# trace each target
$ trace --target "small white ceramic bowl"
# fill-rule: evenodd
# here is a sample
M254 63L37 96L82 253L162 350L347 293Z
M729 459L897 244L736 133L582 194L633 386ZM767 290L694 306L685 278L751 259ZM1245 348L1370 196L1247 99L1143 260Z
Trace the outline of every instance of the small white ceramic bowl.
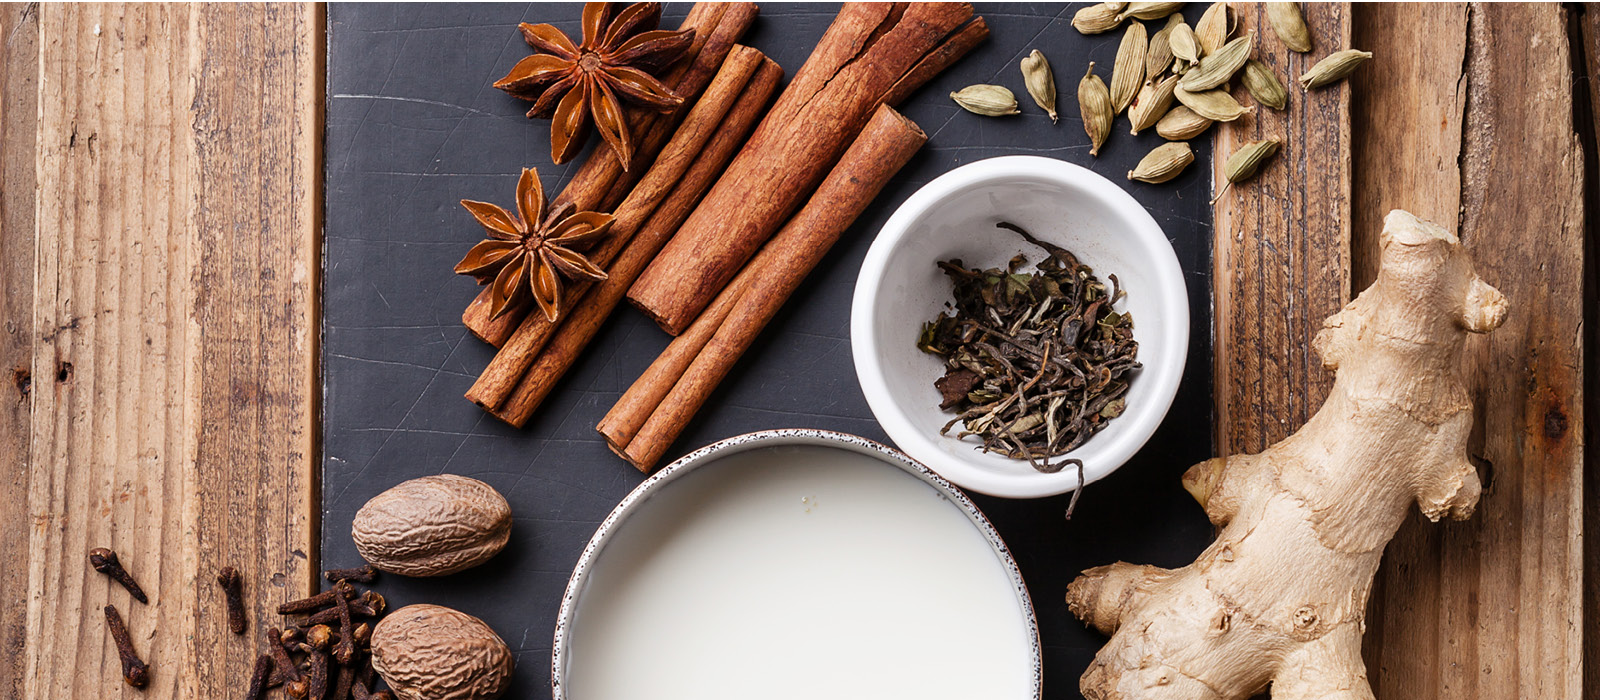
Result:
M1107 179L1077 165L1043 157L1009 156L983 160L952 170L915 192L884 225L866 256L853 296L851 329L854 363L868 403L883 428L901 449L956 484L979 493L1011 498L1035 498L1065 493L1078 487L1078 472L1070 467L1052 475L1038 472L1025 461L982 452L976 438L961 440L938 433L954 415L941 410L934 381L944 373L940 360L915 348L922 324L938 316L952 300L950 281L935 263L958 257L969 267L1000 267L1021 251L1034 263L1046 254L995 223L1006 220L1072 252L1102 279L1114 273L1127 294L1115 310L1132 313L1141 369L1132 378L1124 413L1066 456L1083 460L1085 484L1112 473L1141 448L1159 425L1173 401L1185 363L1189 329L1189 305L1182 272L1173 249L1158 224L1132 196Z

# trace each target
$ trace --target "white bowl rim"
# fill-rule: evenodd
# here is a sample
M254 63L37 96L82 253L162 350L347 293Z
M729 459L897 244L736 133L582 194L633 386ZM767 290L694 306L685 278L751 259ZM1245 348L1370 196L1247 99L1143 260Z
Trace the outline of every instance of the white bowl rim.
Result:
M815 445L843 449L872 457L902 470L929 485L965 513L990 545L1005 570L1023 616L1030 647L1031 681L1035 700L1042 697L1043 683L1042 647L1035 608L1019 567L1009 549L991 522L962 491L930 469L900 451L872 440L837 431L795 428L758 431L728 438L703 447L676 460L641 483L620 502L600 525L583 551L568 582L559 611L552 645L551 676L552 700L567 700L564 682L569 640L568 626L572 624L584 586L601 550L635 508L666 484L699 466L729 455L760 447Z
M1146 400L1131 405L1115 420L1133 425L1108 440L1091 441L1069 454L1084 461L1083 482L1086 486L1114 472L1147 442L1165 417L1176 396L1186 362L1190 316L1186 281L1172 245L1152 216L1132 195L1101 175L1074 163L1039 156L1015 155L984 159L953 169L926 184L907 199L884 224L865 256L853 295L851 317L852 353L859 381L872 412L896 446L963 488L993 496L1009 498L1039 498L1070 492L1078 487L1078 470L1068 468L1056 473L1001 474L977 468L936 447L932 441L955 439L927 432L914 424L893 397L880 364L871 327L876 296L895 247L931 206L960 191L999 180L1033 179L1081 191L1121 212L1134 223L1127 233L1148 253L1152 276L1174 281L1154 290L1162 316L1154 321L1172 341L1155 348L1140 345L1141 380L1156 382ZM1148 371L1159 365L1167 370L1159 373Z

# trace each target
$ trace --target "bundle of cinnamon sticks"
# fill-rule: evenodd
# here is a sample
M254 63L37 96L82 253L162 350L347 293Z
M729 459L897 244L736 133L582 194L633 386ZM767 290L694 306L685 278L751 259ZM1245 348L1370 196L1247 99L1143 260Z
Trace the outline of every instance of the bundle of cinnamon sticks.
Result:
M556 201L614 213L613 233L589 255L608 272L604 282L574 285L566 293L568 313L554 324L540 314L506 315L491 323L484 298L474 301L462 318L476 335L502 348L466 396L507 423L522 426L583 351L624 296L678 338L622 398L598 427L614 450L644 471L652 468L773 315L890 178L927 139L919 128L890 108L987 38L987 27L965 3L846 3L804 66L768 111L783 71L758 51L735 44L754 18L755 6L743 3L698 3L683 24L698 31L692 58L667 79L692 107L638 122L638 153L626 171L608 149L597 149Z

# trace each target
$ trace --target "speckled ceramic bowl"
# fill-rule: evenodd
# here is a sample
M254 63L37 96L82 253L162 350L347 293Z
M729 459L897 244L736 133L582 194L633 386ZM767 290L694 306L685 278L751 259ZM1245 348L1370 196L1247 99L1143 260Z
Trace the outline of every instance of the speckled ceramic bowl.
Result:
M821 430L793 429L757 432L720 441L681 458L642 483L601 524L577 562L560 609L552 651L552 687L554 700L605 700L615 693L644 686L654 698L723 697L731 685L763 697L880 697L869 684L882 681L886 688L975 684L995 688L990 700L1035 700L1042 694L1041 651L1033 605L1015 561L989 521L959 489L901 452L861 437ZM851 599L856 588L870 591L868 609L895 605L938 640L914 637L912 655L848 653L850 643L911 635L905 629L878 627L839 610L864 601ZM804 579L802 596L770 595L749 599L702 591L719 584L760 591L745 579L747 567L760 567L756 580ZM675 584L665 606L614 593L620 585L653 593L666 588L654 570L688 578L693 600L684 600ZM789 657L761 646L762 637L783 640L799 634L805 651L823 649L829 662L768 662ZM890 500L903 500L930 519L888 517ZM729 655L728 639L738 640L732 649L761 648L756 669ZM721 535L734 530L741 538L730 561L720 560ZM812 542L772 536L767 529L775 520ZM943 566L942 577L926 570L928 556L902 560L915 547ZM592 680L615 674L642 676L634 686ZM745 552L777 548L783 556L748 559ZM760 492L726 483L781 483ZM778 677L786 679L775 694L757 692ZM920 572L914 580L901 582L901 569ZM836 461L817 447L849 453ZM708 662L713 665L686 673L681 667ZM977 581L966 588L945 578ZM878 499L883 484L897 493ZM827 556L836 549L854 550L851 555ZM949 628L973 633L950 638ZM873 460L890 468L871 471ZM719 507L704 495L722 496ZM650 612L665 607L665 619ZM773 507L787 513L767 517Z

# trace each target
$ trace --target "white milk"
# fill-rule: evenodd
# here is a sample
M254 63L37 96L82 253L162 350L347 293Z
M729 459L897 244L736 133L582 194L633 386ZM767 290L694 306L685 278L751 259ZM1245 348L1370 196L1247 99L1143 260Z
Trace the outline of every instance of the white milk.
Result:
M870 456L830 447L765 447L717 459L663 487L618 527L597 559L575 615L565 687L570 700L896 700L1022 700L1034 697L1031 645L1027 622L1002 561L962 510L915 477Z

